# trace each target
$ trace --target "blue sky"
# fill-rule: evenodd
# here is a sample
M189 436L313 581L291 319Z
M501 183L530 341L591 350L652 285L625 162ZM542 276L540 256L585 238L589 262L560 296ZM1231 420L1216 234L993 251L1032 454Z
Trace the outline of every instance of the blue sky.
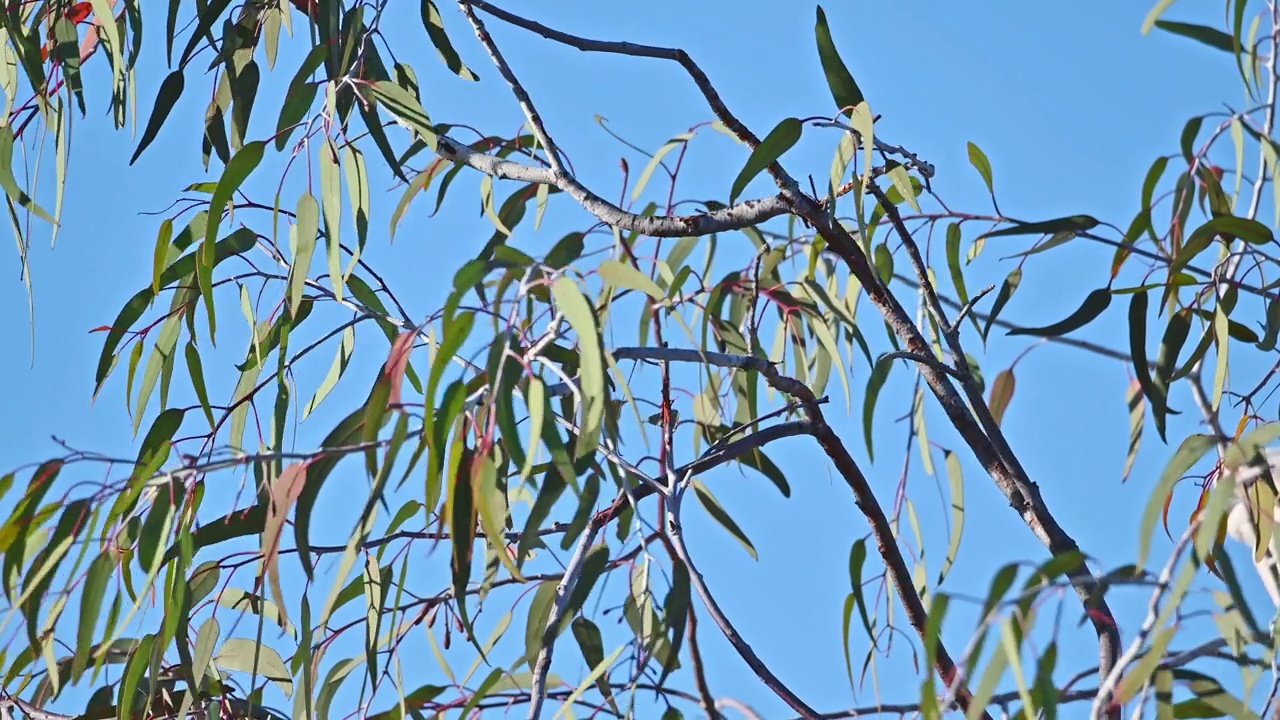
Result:
M947 4L903 1L892 3L830 3L826 9L838 47L881 120L879 137L906 146L938 167L935 187L953 208L989 212L982 183L966 160L966 142L977 143L991 159L1000 206L1009 215L1033 220L1085 212L1126 227L1137 205L1142 178L1155 156L1176 151L1178 134L1188 116L1245 102L1229 56L1179 38L1138 32L1148 5L1112 2ZM91 406L93 372L103 337L87 330L110 322L122 303L148 281L158 216L184 185L207 179L199 164L198 124L203 116L208 81L189 77L187 93L154 144L130 169L130 135L111 130L100 93L76 126L64 224L55 251L41 238L32 253L37 310L35 364L30 363L25 293L13 261L11 282L0 283L6 350L0 357L8 387L0 468L36 461L58 452L52 434L82 448L130 458L135 440L124 411L123 376L116 376ZM826 711L875 701L877 688L868 680L853 697L846 680L839 631L850 543L868 532L845 487L810 442L793 438L774 449L794 491L784 503L766 482L725 469L707 480L760 551L756 562L714 524L695 518L689 533L693 552L722 606L765 662L808 703ZM1004 423L1011 441L1060 522L1105 569L1134 559L1139 515L1171 449L1159 444L1151 427L1131 481L1120 484L1128 437L1124 366L1051 344L1019 363L1017 393ZM603 4L577 0L530 9L541 23L585 36L684 47L706 71L732 110L761 136L783 117L829 114L831 103L814 47L812 5L764 2ZM606 198L618 195L618 157L626 152L634 174L644 162L602 131L596 116L634 144L650 150L712 115L674 63L578 53L489 20L489 28L583 180ZM390 245L385 227L400 194L383 172L372 181L375 213L367 256L411 308L424 315L442 302L453 269L468 259L491 230L476 210L477 176L464 173L437 217L427 217L435 193L416 202ZM393 7L383 29L418 73L432 120L470 124L492 134L512 135L524 118L455 8L446 3L441 12L463 58L483 79L469 86L443 69L421 32L416 6ZM930 404L931 436L963 457L969 516L959 561L942 589L983 598L992 573L1005 562L1046 560L1046 555ZM1106 284L1110 252L1078 242L1027 262L1022 286L1004 317L1032 326L1066 316L1090 290ZM881 397L876 430L877 462L865 468L884 505L892 506L906 428L893 422L911 402L908 374L899 367ZM722 136L704 129L690 152L676 196L723 199L747 153ZM701 639L713 691L753 704L764 717L785 717L785 708L756 682L702 613ZM376 334L364 333L348 380L298 433L313 443L362 400L368 378L386 354ZM946 548L945 507L916 459L907 487L921 514L931 574ZM918 675L904 646L879 664L878 689L885 702L910 701L918 695ZM826 178L837 137L811 133L783 161L796 177ZM999 259L1027 248L1025 239L993 239L969 271L970 288L999 281L1014 265ZM269 93L288 81L300 59L296 43L264 85L250 135L261 138L273 132L278 101ZM1074 626L1078 603L1066 596L1063 669L1068 675L1092 661L1092 633ZM520 239L540 249L584 223L582 213L558 197L541 230ZM150 37L139 80L138 107L144 120L164 71L159 35ZM235 296L222 296L218 358L228 362L245 347ZM988 382L1030 343L994 333L982 363ZM860 460L865 458L858 413L847 417L834 380L829 417ZM1120 302L1082 335L1121 349L1128 338ZM1113 596L1127 643L1143 611L1145 592ZM350 532L351 515L333 492L320 503L335 538ZM270 153L253 186L266 199L273 193L284 158ZM955 654L967 643L973 616L957 609L946 638ZM299 378L308 397L333 355L323 350ZM236 379L205 358L213 395L226 395ZM581 664L566 637L555 672L580 678ZM856 408L869 370L858 359L851 368ZM1169 429L1174 442L1195 429L1189 411ZM1175 500L1174 529L1179 530L1194 497ZM855 669L867 642L855 627L851 640ZM303 188L295 173L282 193L288 206ZM103 469L86 466L77 479L98 480ZM635 330L623 326L616 342L630 342ZM1157 538L1157 563L1170 546ZM747 194L770 191L762 179Z

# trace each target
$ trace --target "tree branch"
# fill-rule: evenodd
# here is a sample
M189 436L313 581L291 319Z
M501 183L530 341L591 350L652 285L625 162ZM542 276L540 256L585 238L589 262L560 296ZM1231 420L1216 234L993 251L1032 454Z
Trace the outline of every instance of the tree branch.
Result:
M944 375L932 367L922 366L922 373L954 425L961 433L996 484L1035 535L1054 556L1080 552L1078 544L1058 523L1047 507L1038 489L1013 452L964 362L965 355L960 338L959 328L948 323L915 241L897 209L875 182L868 186L907 250L930 310L936 318L961 374L961 386L969 403L968 407ZM1084 605L1099 640L1100 667L1104 676L1110 672L1120 652L1120 636L1115 618L1086 563L1082 562L1067 573ZM890 293L884 289L885 302L882 313L914 353L928 353L924 339ZM855 247L857 254L850 253L851 269L874 276L857 244L841 242L840 248ZM872 296L882 288L867 288ZM1118 709L1108 717L1119 718ZM846 234L837 224L833 230Z
M554 646L559 633L559 626L575 587L591 546L601 526L593 522L588 524L556 588L555 600L547 618L547 626L543 632L540 649L533 667L533 675L530 688L531 698L527 717L531 720L539 718L546 695L546 684L551 664Z
M927 613L912 580L891 526L867 480L839 438L826 422L819 402L809 387L793 378L783 375L770 363L762 358L688 349L651 347L618 348L613 354L617 359L698 363L720 367L755 370L764 377L769 386L797 400L805 413L810 430L853 492L855 503L867 518L877 543L877 548L886 565L895 589L902 602L909 621L923 642L929 642L926 630ZM935 658L935 669L947 687L956 686L956 702L964 712L969 712L972 695L959 678L957 668L945 647L938 641ZM990 716L983 710L981 717L990 720Z
M720 607L706 585L705 580L693 561L686 545L680 516L683 492L674 492L668 500L668 532L674 552L687 569L693 588L703 602L712 618L729 642L762 682L805 720L819 720L820 714L811 708L773 674L741 636Z

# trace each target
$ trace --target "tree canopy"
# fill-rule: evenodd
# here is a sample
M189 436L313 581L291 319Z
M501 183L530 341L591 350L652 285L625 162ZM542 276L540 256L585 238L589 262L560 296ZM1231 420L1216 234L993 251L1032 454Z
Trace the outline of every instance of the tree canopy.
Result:
M697 62L723 41L708 26L693 47L553 23L514 3L361 0L43 0L11 4L0 17L0 174L29 307L10 309L10 352L40 324L62 322L35 280L79 246L40 256L36 243L57 242L75 178L94 177L150 219L153 238L122 238L131 294L109 304L84 287L99 354L83 367L95 419L136 437L132 446L90 447L67 435L0 478L2 582L0 709L36 720L206 716L270 718L599 717L1077 717L1279 717L1277 496L1280 311L1277 109L1280 3L1228 0L1220 17L1176 19L1172 0L1160 0L1142 27L1223 68L1220 104L1184 119L1171 101L1166 154L1141 159L1125 217L1094 217L1088 187L1055 202L1062 213L1030 218L1003 200L999 169L977 142L962 147L969 168L933 159L880 114L854 32L817 5L804 7L812 64L792 74L827 92L817 106L777 106L767 125L737 114L722 77ZM544 102L556 85L592 90L585 73L614 62L641 105L649 72L696 121L655 144L631 139L656 130ZM1035 396L1050 384L1115 397L1103 421L1121 429L1112 459ZM1109 465L1109 477L1083 480L1027 458L1027 438ZM1061 507L1133 503L1127 527L1072 525ZM841 519L833 547L793 507L802 493ZM1057 351L1094 364L1026 374L1023 359ZM789 603L808 594L831 599L824 617L810 618ZM551 71L527 72L529 50L559 53ZM502 107L473 102L476 85L501 89ZM768 552L787 573L771 577L752 568ZM117 166L92 158L106 146L130 149ZM946 198L964 185L981 203L963 206ZM696 192L685 178L704 156ZM743 510L747 494L774 512Z

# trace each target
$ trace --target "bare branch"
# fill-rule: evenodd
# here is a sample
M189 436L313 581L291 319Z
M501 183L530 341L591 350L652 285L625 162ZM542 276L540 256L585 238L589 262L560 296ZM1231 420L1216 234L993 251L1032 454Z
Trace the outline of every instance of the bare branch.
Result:
M773 674L741 636L728 618L723 612L707 587L704 578L694 563L685 543L680 514L684 494L676 492L668 500L668 532L674 552L678 558L687 567L691 584L713 619L729 642L762 682L805 720L816 720L820 717L819 713L811 708Z
M590 548L601 526L593 522L588 524L556 588L555 600L547 618L547 626L543 632L540 649L534 665L530 691L531 695L528 716L529 720L535 720L539 718L546 695L546 684L551 664L554 646L558 633L560 622L565 612Z
M1036 488L1000 433L969 375L961 383L979 415L976 419L945 373L924 364L922 374L952 422L998 486L1042 542L1056 556L1079 548L1048 512ZM780 190L779 199L814 228L833 252L843 260L868 293L874 305L911 352L924 356L929 348L918 327L877 276L863 250L823 203L803 193L777 160L767 168ZM816 402L805 410L814 424L817 437L855 494L860 509L866 513L913 625L923 638L925 615L881 508L852 458L823 418ZM684 51L627 43L615 43L587 40L554 30L502 10L482 0L460 0L505 21L581 50L659 58L677 62L690 75L718 119L740 140L754 150L760 140L730 112L706 76ZM1076 588L1088 608L1100 641L1101 666L1109 670L1118 652L1119 636L1113 617L1103 598L1084 585ZM773 388L807 403L816 400L807 386L781 375L767 362L761 369L753 358L741 358L739 366L759 369ZM896 208L873 182L870 187L904 241L915 248ZM937 668L949 687L956 674L950 658L940 647ZM929 304L944 328L948 327L934 292ZM956 701L967 709L970 696L961 688ZM957 358L963 358L954 332L950 342ZM1073 577L1093 576L1083 566L1072 573ZM509 83L515 78L506 70ZM694 234L688 228L680 234Z
M926 365L940 372L943 372L955 378L959 379L962 377L959 371L947 366L934 357L906 351L894 351L882 355L880 359L904 359L909 360Z
M11 717L11 710L16 707L30 720L74 720L79 716L55 713L43 710L17 697L10 696L0 700L0 708L4 713L6 717Z
M493 177L555 186L570 196L592 215L610 226L655 237L702 236L750 227L790 212L789 205L781 194L760 199L750 200L709 212L682 216L646 216L628 212L596 194L567 172L558 174L547 168L533 167L474 151L454 139L441 135L436 152L443 158L463 164Z

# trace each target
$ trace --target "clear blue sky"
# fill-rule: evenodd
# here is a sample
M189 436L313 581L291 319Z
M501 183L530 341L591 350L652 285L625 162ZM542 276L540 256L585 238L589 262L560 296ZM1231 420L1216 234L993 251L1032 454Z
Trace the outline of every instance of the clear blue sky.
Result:
M938 167L935 186L951 207L986 213L985 191L966 159L966 142L980 144L991 160L1002 210L1025 220L1088 213L1126 227L1137 205L1142 177L1156 155L1174 151L1185 118L1244 101L1227 55L1172 36L1138 33L1148 4L1115 2L947 4L904 0L896 3L832 3L826 8L838 47L879 115L879 137L906 146ZM56 251L40 238L32 254L37 310L35 364L30 366L25 295L12 254L10 281L0 284L6 347L0 362L7 384L0 469L42 459L58 451L51 434L81 448L132 457L134 438L124 410L123 374L114 377L91 408L92 382L102 337L87 330L110 323L123 302L148 281L158 218L141 213L159 211L188 183L209 179L200 168L198 127L207 99L206 80L194 78L156 143L129 169L130 137L111 130L100 93L77 126L64 222ZM722 605L761 657L805 700L824 711L874 702L877 688L868 680L853 697L845 679L839 631L849 545L868 531L846 488L809 441L794 438L774 450L794 490L785 503L767 483L726 469L706 479L761 552L754 562L722 530L698 517L689 530L693 551ZM1120 484L1128 437L1124 366L1070 349L1046 345L1019 364L1017 393L1005 421L1011 441L1063 526L1106 568L1133 560L1138 516L1171 449L1160 445L1151 427L1131 481ZM731 3L567 1L509 8L569 33L687 48L715 83L729 106L761 136L782 118L832 112L814 45L812 4L750 1ZM649 150L711 116L695 89L673 63L580 54L490 20L490 29L584 180L606 198L617 196L619 144L599 128L595 114L633 143ZM452 272L490 232L475 203L476 176L458 182L438 217L427 218L435 194L419 199L389 246L386 220L401 195L382 172L373 182L375 213L367 255L409 306L424 315L442 302ZM472 124L491 134L512 135L524 118L454 7L443 3L444 19L464 59L483 79L469 86L444 71L418 25L416 3L392 8L383 29L418 72L432 120ZM933 440L963 452L969 517L960 560L942 589L982 597L995 569L1009 560L1040 562L1048 557L929 404ZM1090 289L1106 285L1109 252L1078 244L1028 262L1021 289L1004 317L1032 326L1064 317ZM876 428L877 463L865 467L885 506L892 506L906 428L893 422L911 402L907 374L899 367L882 395ZM721 136L705 130L690 152L677 197L722 199L747 154ZM786 709L759 685L702 613L701 636L713 691L752 704L765 717L783 717ZM348 380L300 432L299 446L313 443L359 401L386 348L365 332ZM908 485L924 526L930 574L935 576L946 548L945 507L916 458ZM919 675L901 646L879 666L879 693L886 702L915 700ZM836 137L812 134L784 160L794 176L826 178ZM254 138L273 132L280 88L299 63L296 44L265 83L252 126ZM1067 675L1096 659L1091 630L1074 628L1078 602L1067 596L1062 667ZM991 241L969 275L970 288L999 281L1013 264L999 258L1026 249L1026 240ZM553 202L544 229L524 241L537 248L584 224L582 215L564 197ZM144 120L163 74L161 37L149 36L137 98ZM223 295L218 358L227 361L244 350L236 299ZM982 364L989 382L1029 343L995 334ZM859 458L865 458L858 416L846 417L836 380L829 416ZM1122 349L1127 339L1122 309L1115 306L1084 335ZM1112 595L1127 643L1142 615L1145 592ZM351 515L332 491L320 503L338 541L350 530ZM957 609L946 638L955 653L968 641L973 612ZM270 153L254 187L265 200L273 190L283 159ZM581 663L566 636L555 671L568 679L580 677ZM325 350L300 377L306 401L333 356ZM869 370L860 359L851 368L856 408ZM235 378L222 371L211 381L214 397L228 394ZM1189 493L1176 501L1173 527L1179 530L1193 499ZM1174 442L1193 429L1187 413L1169 429ZM857 627L850 638L856 664L867 648ZM80 468L75 479L98 480L102 468ZM283 194L290 205L302 187L294 177ZM329 588L323 583L311 592L317 606ZM616 340L627 343L635 331L624 326ZM99 84L106 63L93 59ZM1170 546L1160 539L1155 562ZM633 174L644 163L631 152Z

